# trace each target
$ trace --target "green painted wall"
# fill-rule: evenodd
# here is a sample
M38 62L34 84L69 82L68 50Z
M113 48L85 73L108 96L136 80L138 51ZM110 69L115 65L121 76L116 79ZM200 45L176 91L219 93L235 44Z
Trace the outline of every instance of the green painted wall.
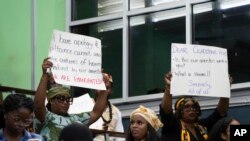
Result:
M31 12L30 0L24 0L20 1L12 0L2 0L0 3L0 10L1 8L0 17L1 21L0 22L0 81L1 85L8 86L18 87L23 88L31 88L31 20L31 16L30 10Z
M0 84L4 86L9 86L21 88L26 89L31 89L32 84L32 80L31 76L32 72L32 60L31 56L32 50L32 36L31 38L32 29L31 25L32 19L31 17L32 13L32 0L23 0L19 1L15 0L2 0L0 3L0 20L1 18L0 25ZM42 61L48 54L48 49L50 41L51 36L53 29L65 30L65 25L66 21L65 14L65 0L36 0L35 30L36 48L35 67L34 71L35 75L35 88L37 87L41 74L41 65Z
M65 31L66 27L65 22L66 24L66 16L65 18L66 12L66 4L65 0L37 0L36 5L36 10L37 8L36 15L36 41L37 39L36 53L37 57L36 62L36 71L35 69L36 83L35 85L37 89L37 87L40 80L41 74L42 73L41 66L43 59L47 57L48 55L48 51L51 37L53 29L55 29Z

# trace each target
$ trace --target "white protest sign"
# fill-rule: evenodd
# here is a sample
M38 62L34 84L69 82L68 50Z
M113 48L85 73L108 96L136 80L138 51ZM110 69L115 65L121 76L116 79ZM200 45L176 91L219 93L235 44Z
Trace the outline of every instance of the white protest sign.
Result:
M173 43L171 49L171 71L173 76L171 83L171 94L176 95L191 95L198 96L221 97L230 97L230 84L229 80L228 67L227 50L222 48L215 47L209 46L195 45L177 44Z
M56 82L60 84L67 85L82 87L94 89L105 90L106 88L102 78L103 78L101 70L101 63L102 59L101 48L101 41L98 39L92 37L70 33L54 30L52 36L49 52L50 61L53 63L52 72L54 78Z
M94 105L94 101L93 100L89 95L90 94L84 94L84 95L77 97L76 96L73 100L73 103L70 107L68 111L69 114L77 114L85 112L89 112L93 110Z

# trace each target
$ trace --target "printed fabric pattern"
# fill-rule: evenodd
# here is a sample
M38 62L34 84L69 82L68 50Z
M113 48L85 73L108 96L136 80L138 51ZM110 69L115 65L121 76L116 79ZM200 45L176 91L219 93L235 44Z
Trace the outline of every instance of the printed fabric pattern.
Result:
M87 125L88 122L90 117L90 113L89 113L71 114L67 116L62 116L55 114L51 112L46 109L45 123L40 125L37 123L36 127L36 131L40 131L40 135L42 135L46 140L47 141L57 141L58 139L58 137L62 129L66 126L76 122L77 123L81 123Z

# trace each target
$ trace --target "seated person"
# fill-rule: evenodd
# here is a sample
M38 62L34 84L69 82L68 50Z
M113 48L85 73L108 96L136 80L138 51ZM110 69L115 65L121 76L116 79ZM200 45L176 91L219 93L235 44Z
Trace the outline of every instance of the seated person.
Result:
M240 125L240 122L234 118L230 117L225 117L221 119L213 126L213 127L209 133L209 141L230 141L230 125Z
M36 139L36 141L44 141L44 139L40 135L30 132L25 128L27 128L32 124L34 115L33 111L34 109L34 103L32 99L28 97L27 97L23 94L9 94L5 99L3 103L4 119L5 119L4 123L4 127L0 130L0 140L3 141L26 141L30 139Z
M57 141L93 141L93 138L91 130L86 126L82 124L77 123L73 123L73 124L67 126L63 128L59 136L59 140Z
M140 106L140 107L133 111L130 115L130 122L129 129L128 129L126 141L160 141L160 138L157 132L159 128L163 126L162 122L160 121L158 117L153 110L150 109L143 106Z

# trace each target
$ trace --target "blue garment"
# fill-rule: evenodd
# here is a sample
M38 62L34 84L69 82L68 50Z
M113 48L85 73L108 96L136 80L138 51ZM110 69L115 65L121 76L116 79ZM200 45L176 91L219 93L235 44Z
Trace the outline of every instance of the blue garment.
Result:
M33 133L29 132L26 130L24 131L24 135L20 141L28 141L28 139L38 139L40 141L44 141L43 137L38 134ZM9 141L4 137L3 130L4 129L0 129L0 141Z

